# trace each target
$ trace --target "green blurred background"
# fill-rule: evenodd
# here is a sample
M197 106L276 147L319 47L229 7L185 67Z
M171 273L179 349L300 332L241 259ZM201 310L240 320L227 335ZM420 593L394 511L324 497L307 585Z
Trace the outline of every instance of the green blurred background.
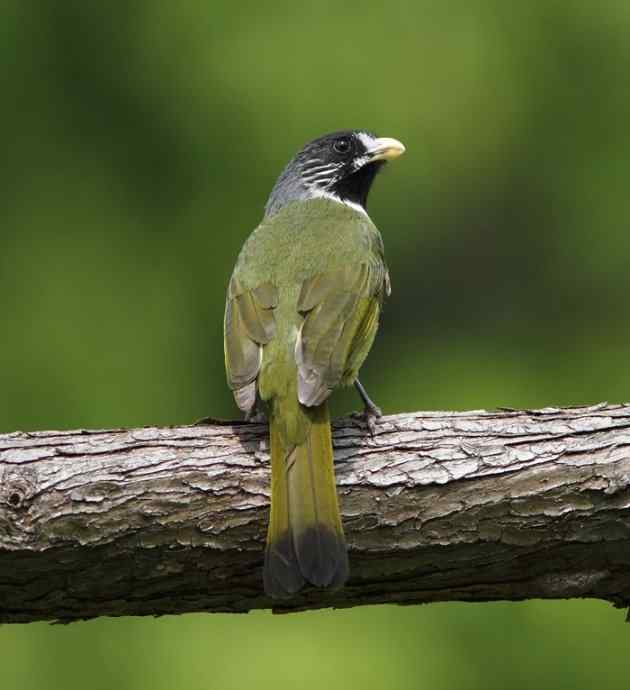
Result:
M619 401L630 399L628 272L630 253L630 6L626 0L510 2L503 0L287 3L202 1L105 3L87 0L3 0L0 18L0 59L3 66L1 128L0 282L3 324L0 351L0 431L186 423L206 414L230 417L236 413L224 381L221 330L224 290L239 247L260 218L267 194L285 162L307 139L337 128L360 127L402 139L409 152L377 179L369 208L384 237L394 287L379 336L361 378L386 412ZM371 608L273 617L267 613L100 620L63 627L42 624L0 627L0 687L10 689L314 688L541 689L627 688L628 631L622 613L603 603L585 601ZM334 403L338 415L356 406L355 396L343 392Z

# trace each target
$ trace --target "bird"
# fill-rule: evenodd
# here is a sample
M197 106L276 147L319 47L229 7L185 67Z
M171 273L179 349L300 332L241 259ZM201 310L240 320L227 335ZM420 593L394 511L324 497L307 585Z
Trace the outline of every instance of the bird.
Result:
M371 429L380 412L358 379L359 371L373 343L383 302L391 290L382 237L367 213L367 197L375 177L385 164L406 151L401 141L362 130L341 130L311 140L289 161L270 192L262 220L241 248L227 290L224 324L224 349L227 380L236 402L248 420L268 419L271 462L271 505L263 568L264 592L273 599L290 599L307 586L336 590L342 587L350 575L347 548L340 516L335 479L328 398L336 387L354 385L363 399L366 420Z

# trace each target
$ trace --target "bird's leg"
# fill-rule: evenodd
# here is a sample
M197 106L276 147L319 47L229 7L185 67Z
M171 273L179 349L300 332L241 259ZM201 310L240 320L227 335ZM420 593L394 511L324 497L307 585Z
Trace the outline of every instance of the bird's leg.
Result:
M258 424L265 424L268 422L267 417L264 411L256 404L248 411L245 413L244 417L246 422Z
M257 424L267 424L268 420L263 402L261 400L257 391L252 407L244 413L244 418L246 422Z
M268 419L260 400L257 396L254 404L251 409L244 413L244 418L246 422L254 424L268 424ZM269 446L266 434L259 442L258 453L263 453L269 450Z
M382 416L382 410L372 401L363 385L361 383L357 377L354 384L364 404L364 409L363 416L366 424L371 435L374 436L376 428L376 420Z
M382 416L382 412L380 408L372 401L367 392L365 388L361 383L359 379L357 378L354 383L355 386L364 404L365 409L366 413L368 413L372 416L378 418Z

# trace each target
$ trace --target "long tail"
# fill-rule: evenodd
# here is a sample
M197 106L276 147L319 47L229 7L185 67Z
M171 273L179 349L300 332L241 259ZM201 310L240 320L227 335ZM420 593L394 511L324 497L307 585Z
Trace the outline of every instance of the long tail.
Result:
M264 584L266 593L275 598L286 598L297 592L307 583L320 587L340 588L349 576L347 550L339 513L333 462L330 421L327 404L318 407L293 409L290 413L299 415L298 421L287 430L286 413L277 404L272 407L270 422L272 477L272 500L264 567ZM299 441L286 441L289 437Z

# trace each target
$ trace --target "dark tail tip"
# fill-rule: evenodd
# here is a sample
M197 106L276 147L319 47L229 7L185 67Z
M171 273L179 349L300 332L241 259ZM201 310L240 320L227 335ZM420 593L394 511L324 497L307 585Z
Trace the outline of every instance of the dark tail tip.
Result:
M337 589L343 586L349 576L349 567L346 544L343 534L339 534L325 525L319 524L309 528L302 534L292 539L288 532L279 539L267 545L263 575L265 591L272 598L288 598L300 590L307 583L323 588Z
M296 552L301 572L305 579L315 586L337 588L344 584L349 574L349 569L346 545L343 535L336 532L326 525L319 524L308 528L304 533L295 539Z
M299 567L290 533L288 531L278 539L268 544L266 548L263 572L264 589L268 596L279 599L288 598L297 592L304 586L305 582Z

